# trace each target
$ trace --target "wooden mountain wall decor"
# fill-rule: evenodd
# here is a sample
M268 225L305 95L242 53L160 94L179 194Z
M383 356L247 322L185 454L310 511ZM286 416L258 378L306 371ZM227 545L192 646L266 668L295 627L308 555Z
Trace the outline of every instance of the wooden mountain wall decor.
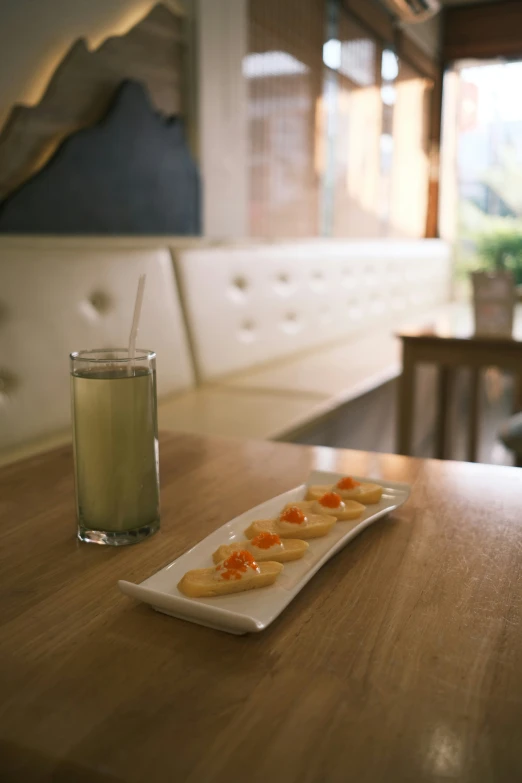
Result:
M84 39L77 40L57 68L39 104L29 107L20 105L13 108L0 134L0 202L43 166L64 139L75 131L93 125L105 116L119 85L126 79L138 81L147 87L154 107L168 116L174 115L183 116L182 93L182 65L184 57L183 19L173 13L162 4L158 4L133 28L124 35L109 37L96 51L90 52Z
M108 115L96 126L78 131L64 141L44 168L0 204L0 233L75 234L149 234L196 235L200 233L200 189L198 172L185 142L182 121L178 118L165 118L152 108L144 86L136 82L128 81L120 85Z

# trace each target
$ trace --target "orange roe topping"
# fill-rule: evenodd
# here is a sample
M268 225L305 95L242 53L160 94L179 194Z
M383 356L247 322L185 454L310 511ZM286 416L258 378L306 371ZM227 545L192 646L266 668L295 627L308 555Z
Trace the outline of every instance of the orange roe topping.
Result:
M242 574L246 572L250 568L254 571L259 571L259 568L253 556L247 550L240 550L235 552L221 564L217 566L217 570L221 572L221 577L226 580L238 580L242 578Z
M302 510L295 506L291 506L283 511L280 517L281 521L287 522L295 524L301 524L305 522L306 516Z
M360 485L360 482L355 481L352 477L344 477L336 485L338 489L344 490L348 490L353 489Z
M281 544L281 539L277 534L273 534L269 532L262 532L251 540L252 545L261 549L268 549L273 546Z
M319 503L323 506L334 509L339 507L342 503L342 499L340 495L334 492L328 492L319 499Z

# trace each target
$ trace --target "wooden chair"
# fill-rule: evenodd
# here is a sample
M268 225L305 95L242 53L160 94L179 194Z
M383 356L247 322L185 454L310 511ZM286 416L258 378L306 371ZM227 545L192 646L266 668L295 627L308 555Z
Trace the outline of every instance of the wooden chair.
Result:
M522 467L522 413L518 413L509 419L501 429L499 433L499 436L503 444L510 450L514 452L515 458L515 463L517 467Z

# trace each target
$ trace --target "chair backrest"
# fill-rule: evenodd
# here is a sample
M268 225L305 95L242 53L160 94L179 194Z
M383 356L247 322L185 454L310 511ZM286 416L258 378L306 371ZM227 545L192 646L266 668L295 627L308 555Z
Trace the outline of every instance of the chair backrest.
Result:
M446 243L436 240L410 241L370 241L312 240L307 242L291 242L223 247L204 247L173 250L199 377L203 380L209 380L349 336L389 324L391 328L415 311L424 310L449 300L450 250Z
M162 396L191 387L194 382L193 368L174 276L170 251L164 247L118 247L116 243L85 244L80 241L38 243L30 239L26 241L0 240L0 449L6 449L67 427L70 420L68 355L71 351L92 348L126 346L139 274L146 272L147 281L138 342L139 347L156 350L158 371L158 394Z

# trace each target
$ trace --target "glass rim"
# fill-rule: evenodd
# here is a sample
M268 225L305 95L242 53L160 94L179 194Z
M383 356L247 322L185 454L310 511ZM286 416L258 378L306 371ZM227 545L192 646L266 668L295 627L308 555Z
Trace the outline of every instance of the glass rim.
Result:
M93 363L105 363L108 361L115 363L127 363L131 361L128 348L105 348L101 349L93 349L70 352L69 357L71 361L83 361ZM148 349L140 349L136 348L133 361L139 361L155 359L157 354L153 351ZM124 356L112 356L108 357L107 354L127 354ZM106 357L99 356L106 353Z

